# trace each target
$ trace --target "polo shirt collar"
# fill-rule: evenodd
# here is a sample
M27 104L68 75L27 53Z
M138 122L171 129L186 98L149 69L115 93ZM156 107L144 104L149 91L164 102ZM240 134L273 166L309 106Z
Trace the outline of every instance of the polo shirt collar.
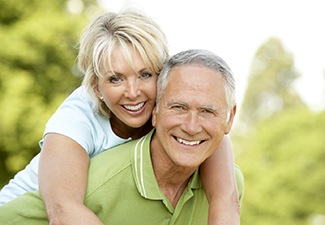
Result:
M161 192L155 177L152 165L151 157L150 152L150 145L151 139L155 131L154 128L152 131L137 141L132 152L133 154L132 161L132 165L134 179L138 190L141 195L145 198L155 200L166 200L165 196ZM192 190L193 189L201 188L202 187L199 176L198 170L197 169L191 178L188 184L186 189L191 192L190 195L193 195Z

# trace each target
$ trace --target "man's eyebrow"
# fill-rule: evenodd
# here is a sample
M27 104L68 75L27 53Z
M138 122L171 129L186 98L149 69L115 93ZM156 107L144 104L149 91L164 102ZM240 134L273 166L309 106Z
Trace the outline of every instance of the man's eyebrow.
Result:
M169 100L167 104L168 106L176 104L181 105L188 106L188 104L180 100L174 99L170 99L172 100Z
M208 110L218 112L218 108L216 106L210 105L202 105L204 106L200 106L199 108Z
M211 105L205 105L207 106L203 105L205 106L199 106L199 109L202 110L209 112L210 112L216 115L220 113L220 109L218 107Z
M219 112L218 108L216 107L218 106L210 105L204 105L197 107L200 109L202 109L215 112L215 113ZM189 106L189 104L180 100L175 99L171 99L167 104L168 106L176 104L178 105Z

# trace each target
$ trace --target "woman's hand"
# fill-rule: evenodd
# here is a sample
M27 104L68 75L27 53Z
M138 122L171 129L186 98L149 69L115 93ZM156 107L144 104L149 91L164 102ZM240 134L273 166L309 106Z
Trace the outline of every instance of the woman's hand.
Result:
M219 147L200 167L200 173L203 185L209 204L208 225L240 225L240 207L237 187L235 175L235 169L234 158L230 138L225 135Z

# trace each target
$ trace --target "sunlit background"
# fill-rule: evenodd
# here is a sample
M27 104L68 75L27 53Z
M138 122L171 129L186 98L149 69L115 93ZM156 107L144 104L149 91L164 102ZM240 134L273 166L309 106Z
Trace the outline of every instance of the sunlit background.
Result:
M76 46L80 32L90 19L103 10L117 11L125 5L133 5L142 9L160 25L168 38L171 54L191 48L202 48L211 50L225 59L233 70L237 84L238 114L231 134L236 161L245 174L246 189L242 208L241 225L248 225L325 225L325 75L325 2L321 0L275 0L271 1L257 0L203 0L199 1L183 0L167 0L163 1L145 0L130 1L114 0L71 0L41 1L0 0L0 177L0 187L7 183L15 173L23 168L35 154L39 152L38 142L41 138L46 122L58 106L82 81L75 64L77 51Z
M109 9L116 11L126 4L131 4L140 7L160 24L168 37L171 54L190 48L201 48L210 49L225 59L231 67L236 77L239 102L243 97L247 80L254 55L258 48L271 37L279 38L287 51L293 54L295 66L302 76L296 83L299 92L305 101L312 107L316 109L324 108L325 102L324 84L325 58L325 31L324 27L325 21L325 2L321 0L310 1L306 0L275 0L271 1L259 0L229 0L215 1L207 0L195 1L191 0L163 1L139 0L130 1L100 0L100 4Z

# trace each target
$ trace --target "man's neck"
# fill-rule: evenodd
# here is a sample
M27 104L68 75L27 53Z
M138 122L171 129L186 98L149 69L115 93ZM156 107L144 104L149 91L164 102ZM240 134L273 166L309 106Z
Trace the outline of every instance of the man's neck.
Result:
M171 162L165 152L160 149L160 145L156 143L158 139L154 138L151 141L151 156L154 173L159 187L162 192L167 198L175 208L177 204L186 187L191 176L195 172L196 168L185 168L176 165Z
M169 176L167 170L165 174L157 173L155 171L156 180L157 178L158 185L162 193L163 193L173 206L175 208L187 185L189 180L189 177L182 177L182 174L178 173L173 174Z

